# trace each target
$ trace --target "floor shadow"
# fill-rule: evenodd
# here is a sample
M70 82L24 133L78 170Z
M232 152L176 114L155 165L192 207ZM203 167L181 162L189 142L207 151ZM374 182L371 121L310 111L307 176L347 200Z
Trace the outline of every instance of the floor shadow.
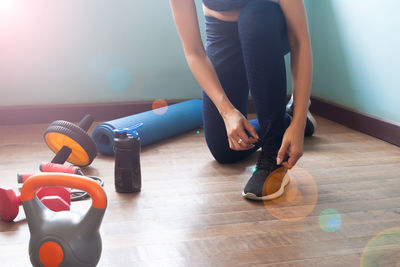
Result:
M15 220L10 222L6 222L0 221L0 232L9 232L9 234L15 233L16 235L17 233L17 231L22 227L26 227L27 223L27 222L26 218L19 218L21 219L16 218Z
M95 168L91 166L81 167L83 173L87 176L99 176L99 172L98 169Z
M318 148L319 145L324 144L326 143L326 139L323 138L318 136L313 136L309 137L306 137L304 140L304 146L303 148L304 152L309 151L316 151L320 150Z
M222 177L229 178L237 177L241 177L243 173L247 172L251 173L251 169L255 166L260 150L255 152L246 158L241 161L235 163L225 164L218 163L216 160L212 159L203 164L199 173L197 174L200 176L205 176Z

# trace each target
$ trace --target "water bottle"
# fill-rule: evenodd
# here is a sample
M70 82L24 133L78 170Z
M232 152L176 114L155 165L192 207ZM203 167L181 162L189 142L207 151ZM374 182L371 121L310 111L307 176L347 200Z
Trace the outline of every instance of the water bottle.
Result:
M114 141L115 163L115 188L117 192L124 193L140 192L141 188L141 180L140 157L140 139L138 134L136 130L143 124L141 123L136 125L131 128L117 129L114 130Z

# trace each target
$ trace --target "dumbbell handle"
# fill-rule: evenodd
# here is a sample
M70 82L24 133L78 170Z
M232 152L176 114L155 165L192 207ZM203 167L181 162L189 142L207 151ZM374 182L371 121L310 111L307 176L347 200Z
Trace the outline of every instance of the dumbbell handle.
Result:
M21 204L21 199L20 195L16 195L16 200L19 207L22 203Z

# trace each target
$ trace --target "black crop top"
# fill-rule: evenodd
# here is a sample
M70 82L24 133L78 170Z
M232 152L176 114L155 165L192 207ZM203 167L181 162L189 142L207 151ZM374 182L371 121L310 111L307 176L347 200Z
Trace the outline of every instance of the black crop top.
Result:
M250 0L203 0L204 5L210 9L212 10L219 11L223 11L241 8L245 6Z

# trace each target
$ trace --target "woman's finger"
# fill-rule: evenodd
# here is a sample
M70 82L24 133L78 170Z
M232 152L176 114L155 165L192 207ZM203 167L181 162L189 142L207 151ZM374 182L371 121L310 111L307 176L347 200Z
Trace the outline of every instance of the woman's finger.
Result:
M241 145L252 145L252 143L248 136L244 130L237 132L238 143Z
M259 137L254 127L246 120L244 124L245 129L249 132L252 137L257 141L259 140Z
M236 140L236 141L238 145L238 150L246 150L250 149L255 146L250 142L248 141L248 137L246 142L246 137L247 135L245 132L244 134L242 133L241 135L237 135L237 137L233 139Z
M234 142L233 142L231 137L228 137L229 148L233 150L235 150Z
M229 138L230 142L230 149L235 150L242 150L242 148L238 142L239 138L237 136L235 137L231 137Z
M288 169L290 169L294 166L289 165L288 162L283 162L281 165Z
M283 163L284 158L285 159L287 151L289 147L289 142L284 138L283 140L280 148L277 155L277 159L276 160L278 165Z
M243 125L239 125L230 135L231 139L232 142L238 144L234 146L238 148L237 150L245 150L249 149L253 147L253 143L251 139L248 136L243 127L240 127Z
M249 139L249 137L245 131L244 124L243 126L243 121L241 121L234 130L232 134L232 137L236 138L237 142L238 141L241 139L242 141L238 142L241 144L243 143L247 144L251 144L251 142Z

